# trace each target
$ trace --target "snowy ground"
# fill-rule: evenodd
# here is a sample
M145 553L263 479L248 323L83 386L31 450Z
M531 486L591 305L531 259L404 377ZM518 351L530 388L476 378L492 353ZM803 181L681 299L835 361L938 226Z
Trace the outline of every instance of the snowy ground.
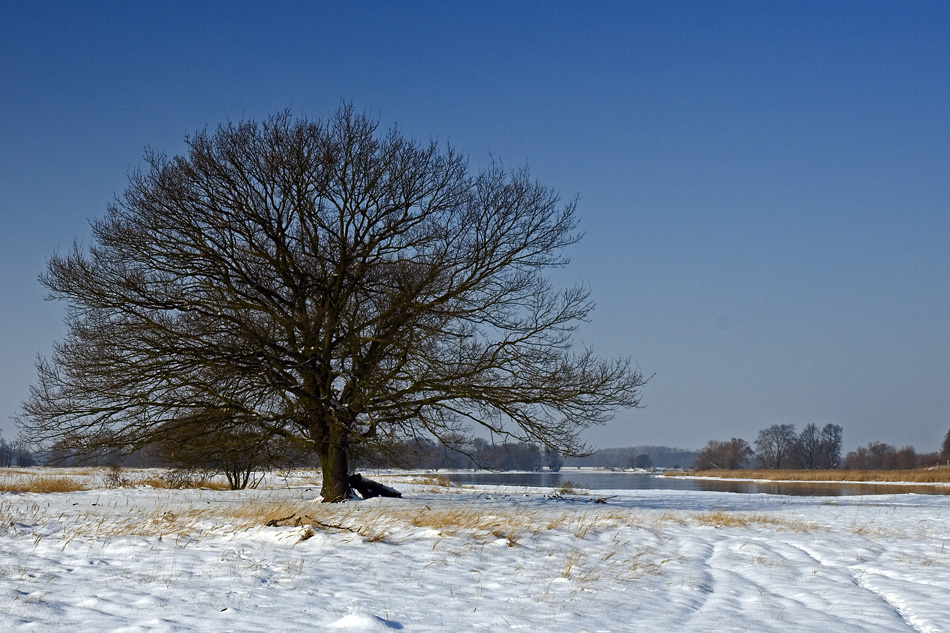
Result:
M950 497L906 494L853 497L793 497L681 491L602 491L565 494L543 489L445 486L442 482L404 475L378 478L404 491L404 499L378 499L331 506L316 503L318 475L298 472L290 478L269 478L267 488L252 491L168 490L139 487L50 494L0 493L0 631L123 632L154 631L250 632L343 631L363 632L506 631L572 632L657 631L903 632L950 631Z

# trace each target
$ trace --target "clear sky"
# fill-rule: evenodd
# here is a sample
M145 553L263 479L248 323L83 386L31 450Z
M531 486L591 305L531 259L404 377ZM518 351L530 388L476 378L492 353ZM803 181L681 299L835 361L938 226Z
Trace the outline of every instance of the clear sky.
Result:
M46 301L37 279L51 253L90 240L89 220L100 216L142 159L145 146L178 154L185 135L228 119L261 118L282 109L314 117L326 116L345 100L411 136L450 142L479 167L493 155L513 167L529 164L535 176L567 197L578 195L584 240L571 251L572 263L557 279L588 284L598 307L579 339L604 355L631 355L651 380L642 393L644 407L586 435L595 446L660 444L696 449L710 439L755 438L758 430L775 423L843 425L846 451L874 440L935 451L950 426L950 2L815 2L84 2L0 1L0 427L6 440L16 437L13 417L35 376L33 361L63 335L64 306Z

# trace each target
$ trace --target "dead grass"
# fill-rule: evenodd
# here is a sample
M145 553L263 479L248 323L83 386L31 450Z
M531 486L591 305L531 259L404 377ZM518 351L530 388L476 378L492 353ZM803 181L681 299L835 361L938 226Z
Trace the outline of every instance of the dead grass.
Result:
M586 494L587 491L581 488L574 482L570 480L563 480L555 489L555 493L562 495L579 495Z
M772 469L712 470L676 472L664 473L669 476L686 475L730 479L758 479L774 481L829 482L880 482L928 484L950 483L950 467L940 467L927 469L875 471L841 470L794 470Z
M116 467L85 467L81 468L0 468L0 492L21 492L42 493L73 492L85 490L124 488L147 486L160 489L195 489L228 490L229 486L223 477L199 471L190 471L135 469L128 469Z
M25 476L19 473L13 477L5 475L0 481L0 492L39 493L50 493L73 492L89 489L87 483L75 478L62 476L48 475L33 475Z
M196 489L225 490L230 490L228 482L211 479L172 479L157 476L151 477L138 481L133 485L146 485L154 488L175 490Z
M440 536L450 536L465 532L504 540L509 547L514 547L527 533L539 531L544 523L533 513L514 511L501 514L481 514L472 508L462 507L447 507L433 510L427 506L410 516L403 516L411 526L437 531Z
M508 547L516 547L547 531L565 531L581 542L616 528L642 527L656 532L671 524L686 525L691 524L716 528L766 526L779 530L810 531L818 528L812 524L763 515L717 511L704 513L686 512L665 513L655 516L624 510L571 513L551 513L540 510L506 510L486 514L465 505L418 509L382 507L365 509L358 504L317 504L307 501L279 501L254 500L239 504L218 504L208 507L178 508L110 521L91 511L77 526L77 532L99 536L157 536L161 538L197 538L220 529L230 531L259 529L263 527L302 528L300 540L305 540L320 532L349 532L368 542L397 543L419 528L432 531L437 538L470 538L477 542L503 541ZM569 574L579 559L568 558L564 574ZM649 570L650 566L637 565L638 574Z
M419 477L420 482L427 485L444 488L448 488L454 485L448 478L440 475L431 474L427 474Z
M420 484L426 486L426 490L432 492L447 492L450 488L459 487L446 477L440 475L430 474L426 474L409 479L410 483Z
M264 525L273 527L296 526L317 522L316 518L311 515L326 513L320 511L325 507L321 504L289 501L275 502L251 501L222 511L226 516L237 520L237 527L246 528Z
M690 520L700 525L718 528L745 527L752 525L763 525L775 528L781 531L809 532L818 529L818 525L810 523L767 515L729 512L721 511L712 511L714 512L695 513L688 515Z
M509 509L490 513L464 504L421 508L363 507L359 504L315 504L307 502L272 503L250 502L226 511L227 517L236 520L235 527L244 528L265 525L280 527L310 527L321 530L354 532L369 542L390 542L421 529L429 531L440 538L449 537L473 538L477 542L503 541L510 547L514 547L541 533L553 530L571 532L576 539L585 539L603 530L621 526L634 527L643 525L641 514L629 510L582 512L549 512L542 510Z
M216 502L195 504L191 495L178 495L175 490L186 486L168 484L161 471L126 470L107 473L102 468L81 474L77 469L32 470L0 470L0 491L39 492L69 492L103 487L103 477L122 487L150 485L158 491L143 491L150 509L143 513L130 513L92 499L79 505L69 539L83 535L106 536L148 536L192 540L222 532L274 528L299 528L286 533L289 537L309 538L321 533L351 533L367 542L397 543L412 538L433 538L437 544L450 537L475 545L502 542L510 547L529 546L534 538L549 531L569 534L580 543L600 539L618 529L641 528L658 535L673 525L730 528L764 526L779 530L804 531L818 529L812 524L779 519L766 515L717 511L704 513L688 512L650 513L632 509L591 506L571 512L543 508L517 507L491 508L466 503L422 505L322 504L307 500L286 500L265 495L249 499L241 496L215 495ZM454 491L436 477L430 483L451 496ZM204 479L198 487L209 489L227 487ZM566 560L565 572L569 574L582 560ZM579 494L569 481L560 492ZM631 567L650 569L645 560Z

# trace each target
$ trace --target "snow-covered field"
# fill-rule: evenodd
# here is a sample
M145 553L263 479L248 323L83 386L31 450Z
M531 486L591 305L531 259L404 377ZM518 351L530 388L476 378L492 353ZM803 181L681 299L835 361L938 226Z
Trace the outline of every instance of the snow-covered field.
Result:
M72 493L0 493L0 631L116 632L151 631L251 632L342 631L377 632L537 631L541 632L622 631L877 632L950 631L950 497L906 494L852 497L793 497L681 491L607 491L563 493L547 489L451 486L423 476L389 475L377 479L404 491L404 499L377 499L337 505L315 504L320 476L309 471L267 479L266 488L241 492L104 487ZM105 482L105 471L84 475Z

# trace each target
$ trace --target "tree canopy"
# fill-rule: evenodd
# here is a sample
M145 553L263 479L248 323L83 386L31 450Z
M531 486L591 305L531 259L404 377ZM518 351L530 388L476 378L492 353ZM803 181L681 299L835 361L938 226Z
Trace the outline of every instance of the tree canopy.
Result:
M52 256L41 282L68 307L66 336L38 366L39 376L18 420L25 435L40 443L68 439L78 445L113 444L137 448L172 436L183 442L225 431L233 435L291 439L318 453L323 471L323 499L335 502L348 496L348 458L366 445L381 446L415 435L450 441L477 424L493 434L541 443L569 454L581 450L579 431L609 419L617 408L638 406L643 376L628 359L606 359L574 347L575 328L589 317L592 305L585 287L553 288L545 272L568 263L563 251L579 239L574 201L562 201L555 190L534 180L527 169L507 170L496 161L477 172L451 147L411 140L344 105L324 121L295 117L284 111L262 121L229 122L186 138L187 153L172 158L147 150L145 168L130 175L128 187L93 225L93 245Z

